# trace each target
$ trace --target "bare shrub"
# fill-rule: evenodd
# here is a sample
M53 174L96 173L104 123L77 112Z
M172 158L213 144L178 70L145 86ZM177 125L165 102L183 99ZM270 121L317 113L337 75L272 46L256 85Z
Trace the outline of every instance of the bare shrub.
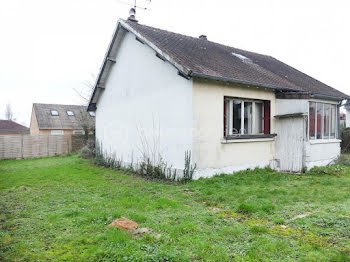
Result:
M343 153L350 153L350 128L344 128L342 129L341 130L341 141L342 139L341 145L341 149Z

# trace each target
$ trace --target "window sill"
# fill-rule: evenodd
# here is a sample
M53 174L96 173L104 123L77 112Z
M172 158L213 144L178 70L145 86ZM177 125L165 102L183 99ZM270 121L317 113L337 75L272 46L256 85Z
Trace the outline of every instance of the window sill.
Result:
M228 137L224 137L221 141L222 144L233 143L255 142L266 142L273 141L275 140L275 136L277 136L277 134L265 134L261 135L244 135Z
M326 144L335 143L339 143L342 141L338 139L318 139L316 140L309 140L309 141L311 145L316 144Z

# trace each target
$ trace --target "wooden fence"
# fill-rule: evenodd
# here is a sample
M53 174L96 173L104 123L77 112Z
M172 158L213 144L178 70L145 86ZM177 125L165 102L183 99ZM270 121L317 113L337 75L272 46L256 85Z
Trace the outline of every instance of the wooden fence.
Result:
M35 136L31 135L4 135L0 137L0 160L5 159L18 159L31 158L46 157L69 153L72 152L72 135L61 135L57 136L51 135L39 135Z

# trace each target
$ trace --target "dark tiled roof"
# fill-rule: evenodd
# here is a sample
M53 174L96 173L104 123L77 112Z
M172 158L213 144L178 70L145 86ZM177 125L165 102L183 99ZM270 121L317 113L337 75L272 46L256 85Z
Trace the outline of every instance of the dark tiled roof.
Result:
M82 129L82 122L89 123L89 127L94 127L95 123L95 117L90 116L90 115L87 111L87 106L72 105L50 104L45 104L33 103L33 109L35 113L39 128L40 129ZM57 116L51 116L51 110L56 110L59 115ZM74 116L68 116L67 111L72 111L74 114Z
M276 87L289 88L297 91L301 91L316 94L341 98L347 98L348 96L341 92L315 79L272 57L251 52L219 44L206 40L187 36L155 28L139 24L128 20L124 21L136 31L159 48L163 52L170 56L174 61L190 71L199 75L204 75L217 78L228 79L233 79L254 84Z
M29 134L29 128L26 127L15 122L8 120L0 120L0 135L3 134Z

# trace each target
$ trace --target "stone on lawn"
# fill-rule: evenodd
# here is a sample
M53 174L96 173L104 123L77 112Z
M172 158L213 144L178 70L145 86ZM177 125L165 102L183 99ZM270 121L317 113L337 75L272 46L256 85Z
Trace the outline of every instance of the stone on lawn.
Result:
M116 227L125 230L130 230L138 228L139 224L131 220L124 217L120 217L122 218L117 219L107 226Z

